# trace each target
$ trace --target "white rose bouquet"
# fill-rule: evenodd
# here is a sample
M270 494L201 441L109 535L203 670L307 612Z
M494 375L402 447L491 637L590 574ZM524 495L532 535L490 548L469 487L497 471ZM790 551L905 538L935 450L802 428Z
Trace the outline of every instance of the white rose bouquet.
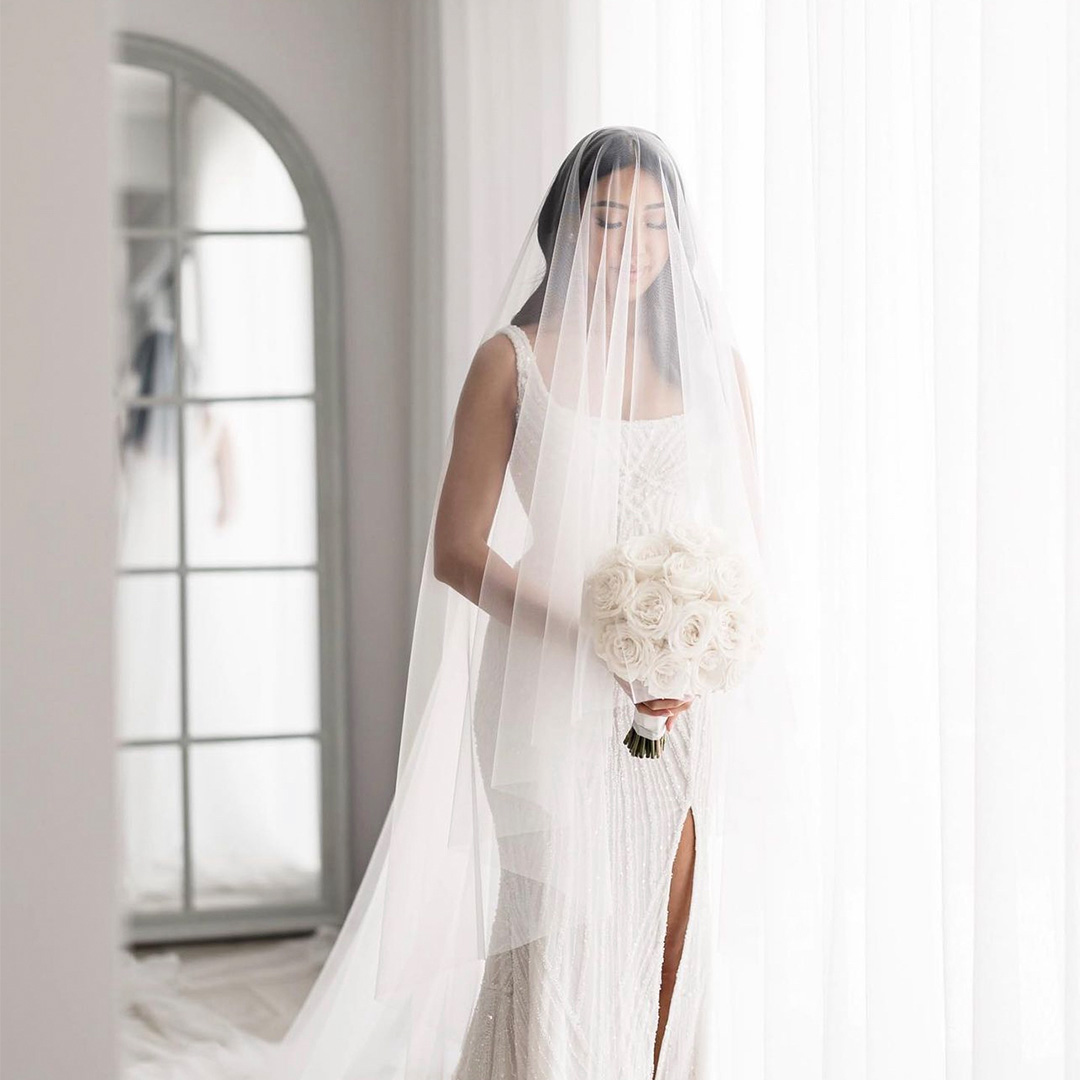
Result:
M612 673L630 682L635 701L664 697L689 697L716 690L727 691L737 685L761 649L764 633L761 594L745 560L733 547L722 529L686 522L673 524L661 532L631 537L608 551L584 581L584 611L596 652ZM633 756L657 758L664 747L664 726L635 710L635 721L623 742Z

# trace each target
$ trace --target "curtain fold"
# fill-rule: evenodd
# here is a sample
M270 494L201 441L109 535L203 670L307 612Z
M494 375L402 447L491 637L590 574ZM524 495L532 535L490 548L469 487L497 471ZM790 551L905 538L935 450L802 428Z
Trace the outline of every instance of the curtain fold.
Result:
M1080 9L1068 0L667 0L441 1L437 8L443 98L440 203L443 286L437 411L448 424L464 372L531 209L571 144L593 127L624 122L653 129L671 146L706 229L751 381L775 569L792 601L793 681L804 722L798 737L821 782L806 800L807 855L821 865L819 897L789 915L805 922L808 962L820 970L820 999L790 1003L791 1030L763 1033L760 1059L739 1064L739 1080L771 1077L769 1040L794 1039L806 1048L804 1076L835 1080L1044 1080L1080 1076L1080 392Z

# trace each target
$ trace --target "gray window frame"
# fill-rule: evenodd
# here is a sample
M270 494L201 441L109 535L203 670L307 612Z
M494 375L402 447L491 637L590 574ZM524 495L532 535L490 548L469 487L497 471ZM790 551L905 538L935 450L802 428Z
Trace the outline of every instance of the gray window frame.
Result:
M206 55L162 38L125 32L116 36L113 61L170 75L170 139L173 203L172 224L159 228L135 228L116 221L119 238L172 240L176 258L186 238L211 235L308 235L311 249L315 379L314 394L260 395L257 400L313 400L315 415L317 515L317 572L320 706L320 803L322 894L317 903L199 911L193 907L189 764L188 746L215 742L268 741L292 736L272 734L231 737L190 737L186 700L187 644L184 533L184 403L251 400L251 396L185 396L182 341L176 337L178 385L171 396L125 398L118 406L165 404L178 406L179 446L180 551L177 567L117 571L122 575L175 570L180 580L181 689L179 737L170 739L118 739L118 752L133 746L180 746L182 764L183 908L177 912L126 914L126 938L133 945L301 932L328 922L340 924L348 908L348 856L349 844L347 722L346 513L343 471L344 441L340 234L329 192L312 155L288 119L254 84ZM176 79L229 105L264 136L285 166L298 192L307 225L301 230L197 230L180 221L178 156L181 142L176 103ZM274 567L229 566L230 571L264 572ZM173 298L178 326L181 315L179 291Z

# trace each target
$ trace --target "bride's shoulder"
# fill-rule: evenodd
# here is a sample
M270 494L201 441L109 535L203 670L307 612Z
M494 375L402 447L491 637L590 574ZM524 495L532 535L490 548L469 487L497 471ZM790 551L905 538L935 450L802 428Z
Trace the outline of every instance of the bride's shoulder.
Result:
M478 346L471 363L471 367L480 369L481 373L489 377L512 377L516 366L515 362L516 346L510 335L503 328L486 339Z
M518 364L515 344L506 333L500 331L493 334L481 343L474 353L462 387L461 397L464 404L485 408L497 407L513 413L517 400Z
M507 323L480 345L473 359L473 366L481 368L488 375L497 378L501 375L507 378L514 374L519 385L527 370L528 357L534 348L535 336L537 328L535 324L522 326Z
M504 406L516 416L527 374L528 357L534 346L537 324L522 325L508 324L480 343L473 357L462 390L462 396L477 401Z
M489 340L497 340L504 349L508 342L521 361L534 350L536 333L538 328L536 324L519 325L514 323L508 323L500 328Z

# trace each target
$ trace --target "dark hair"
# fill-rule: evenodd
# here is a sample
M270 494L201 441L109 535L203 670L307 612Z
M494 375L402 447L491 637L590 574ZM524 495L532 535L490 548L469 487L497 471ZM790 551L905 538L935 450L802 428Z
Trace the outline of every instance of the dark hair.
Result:
M678 225L683 189L681 175L665 144L657 135L643 129L631 127L607 127L594 130L580 140L562 162L548 190L537 218L536 237L545 261L545 269L542 279L511 321L519 327L537 322L542 312L553 267L553 257L560 224L575 236L579 221L564 222L568 206L579 207L591 184L623 168L634 167L655 177L666 185L672 211ZM654 360L661 373L677 386L680 381L678 358L674 356L673 293L670 257L639 301Z

